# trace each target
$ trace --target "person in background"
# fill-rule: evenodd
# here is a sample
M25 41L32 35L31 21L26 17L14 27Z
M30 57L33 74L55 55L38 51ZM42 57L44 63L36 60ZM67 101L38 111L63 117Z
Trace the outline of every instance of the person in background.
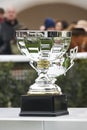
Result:
M43 25L41 25L39 29L40 31L44 31L45 30L45 26Z
M78 21L73 21L73 22L69 24L68 28L65 30L70 31L71 31L76 28L77 22Z
M22 28L22 27L18 21L17 18L16 10L12 7L9 7L6 11L4 20L0 25L0 54L8 54L17 53L18 51L16 44L15 31Z
M45 19L44 23L45 29L46 30L55 30L55 22L52 18L49 18Z
M75 28L78 29L83 29L85 33L84 37L82 38L84 38L83 41L83 43L80 39L81 44L81 48L83 48L79 51L82 52L87 52L87 20L79 20L77 23Z
M55 26L55 30L59 31L66 30L68 27L68 22L64 20L60 21L57 20Z
M76 25L76 28L83 28L87 33L87 20L79 20Z
M0 23L3 22L4 18L5 10L2 8L0 8Z
M15 38L15 32L14 27L15 27L17 23L16 18L16 14L15 9L10 7L10 8L7 9L5 15L4 21L0 24L0 54L12 54L11 47L10 43L11 45L11 42L13 42Z
M72 30L72 38L70 48L75 48L73 47L78 46L78 52L85 52L87 49L87 45L85 40L86 36L86 31L82 28L75 28L73 29Z

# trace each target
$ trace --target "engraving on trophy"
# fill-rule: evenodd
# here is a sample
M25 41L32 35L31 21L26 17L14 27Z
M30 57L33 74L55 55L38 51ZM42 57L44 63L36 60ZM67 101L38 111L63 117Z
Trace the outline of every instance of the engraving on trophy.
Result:
M38 61L37 64L37 68L42 69L48 69L50 65L50 62L48 60L42 59Z

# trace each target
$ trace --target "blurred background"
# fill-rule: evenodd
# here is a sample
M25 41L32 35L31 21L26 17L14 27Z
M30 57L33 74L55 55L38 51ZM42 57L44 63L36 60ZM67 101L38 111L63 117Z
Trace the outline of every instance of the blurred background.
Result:
M14 0L16 1L8 0L10 1L4 0L0 0L0 6L4 8L5 9L10 6L13 6L16 10L18 14L18 16L17 16L20 21L26 24L29 28L30 29L38 29L40 25L44 24L43 23L43 20L48 17L52 17L52 18L61 20L65 20L70 23L74 22L72 21L77 21L81 19L83 19L87 20L87 0L77 0L79 1L73 0Z
M71 45L69 49L73 47L78 46L78 56L75 60L75 64L69 72L67 72L67 75L58 77L57 84L61 86L63 92L67 94L68 98L68 102L69 107L87 107L87 0L77 0L79 1L73 0L14 0L16 1L10 0L0 0L0 107L19 107L20 105L20 97L22 94L26 94L27 91L29 87L34 81L34 80L37 76L36 72L29 66L28 60L24 59L20 60L20 53L18 50L16 42L15 31L18 30L37 30L54 30L61 31L63 30L68 31L72 31L72 34Z

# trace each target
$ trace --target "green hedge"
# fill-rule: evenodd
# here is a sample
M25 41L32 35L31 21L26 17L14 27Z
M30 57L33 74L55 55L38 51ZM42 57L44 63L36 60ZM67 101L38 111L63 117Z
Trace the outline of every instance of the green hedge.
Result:
M26 94L27 90L28 92L29 87L34 81L34 80L37 76L35 71L32 69L27 70L28 72L25 76L25 80L16 80L12 75L11 71L17 69L19 69L19 65L21 69L26 68L27 68L25 64L22 65L19 64L18 65L11 63L0 63L0 107L16 107L20 106L20 97L22 94Z
M18 64L18 66L15 62L15 64L11 63L0 63L0 107L8 107L12 106L13 107L19 107L20 105L20 97L22 94L26 94L27 91L29 87L34 81L37 76L36 72L32 68L27 66L27 63L23 64ZM68 99L68 103L69 107L87 107L87 60L77 60L71 70L69 70L66 74L66 76L61 75L63 76L58 77L58 79L56 83L60 86L63 92L67 95ZM28 72L25 76L25 80L17 80L12 76L11 71L12 70L17 69L26 69L27 67Z
M58 78L57 83L60 87L61 86L63 92L67 95L68 99L68 105L71 107L87 107L87 60L77 60L72 68L72 69L69 70L66 74L66 76L63 76L63 75L59 77Z

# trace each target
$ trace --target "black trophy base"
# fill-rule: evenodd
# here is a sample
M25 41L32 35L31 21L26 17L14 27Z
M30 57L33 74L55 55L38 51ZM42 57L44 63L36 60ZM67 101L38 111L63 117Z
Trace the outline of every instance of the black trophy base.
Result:
M21 98L21 109L20 116L57 116L69 114L68 110L67 109L67 99L65 95L23 95Z

